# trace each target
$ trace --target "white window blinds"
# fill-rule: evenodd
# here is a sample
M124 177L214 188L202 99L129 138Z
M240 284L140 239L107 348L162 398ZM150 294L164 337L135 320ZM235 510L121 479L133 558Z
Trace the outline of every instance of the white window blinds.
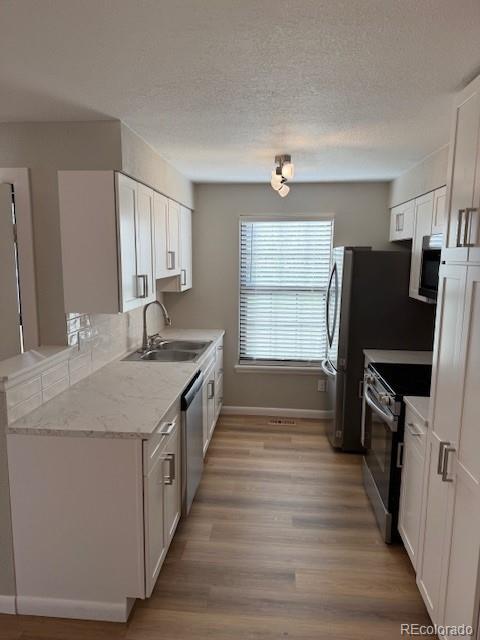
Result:
M240 224L240 362L258 361L275 363L282 362L317 362L326 356L325 300L330 268L333 228L333 220L253 220L244 218Z

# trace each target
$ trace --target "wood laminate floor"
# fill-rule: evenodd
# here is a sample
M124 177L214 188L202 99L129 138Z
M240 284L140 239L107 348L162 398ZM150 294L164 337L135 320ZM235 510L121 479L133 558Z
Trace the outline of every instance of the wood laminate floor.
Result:
M151 599L138 602L127 625L19 616L0 616L0 640L318 640L386 640L409 637L400 635L400 623L429 624L429 619L416 587L414 573L403 547L383 544L361 482L360 456L334 453L326 440L322 422L299 420L294 425L270 425L268 418L229 416L220 419L208 453L203 479L189 518L181 522Z

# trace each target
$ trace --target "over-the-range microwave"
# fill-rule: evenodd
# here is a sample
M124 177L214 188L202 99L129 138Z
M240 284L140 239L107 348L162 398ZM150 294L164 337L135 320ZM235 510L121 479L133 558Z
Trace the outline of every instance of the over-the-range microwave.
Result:
M424 236L422 248L421 270L420 279L419 294L424 296L431 301L437 301L439 278L439 271L441 259L441 253L443 242L443 234L434 234L436 235Z

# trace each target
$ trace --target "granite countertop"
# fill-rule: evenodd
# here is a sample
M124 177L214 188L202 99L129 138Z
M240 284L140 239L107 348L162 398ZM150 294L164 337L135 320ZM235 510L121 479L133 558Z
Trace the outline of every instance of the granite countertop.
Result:
M423 420L426 425L428 424L429 409L430 401L430 397L409 396L405 396L404 400L407 406L408 406Z
M147 438L151 436L161 419L174 403L192 378L212 352L214 342L224 334L224 330L183 330L170 328L162 331L162 336L170 338L208 340L213 342L197 362L177 362L173 363L114 361L71 387L37 409L7 427L7 433L26 434L105 437Z
M364 355L372 362L390 363L409 364L432 364L433 352L429 351L388 350L364 349Z

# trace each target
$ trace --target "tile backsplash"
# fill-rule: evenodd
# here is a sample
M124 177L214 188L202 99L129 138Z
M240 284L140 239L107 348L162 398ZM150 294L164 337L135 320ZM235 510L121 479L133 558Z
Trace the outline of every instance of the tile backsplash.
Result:
M108 315L104 314L66 314L68 345L76 346L78 350L69 362L70 368L71 385L127 352L135 349L141 344L143 329L143 309L139 308L123 314ZM153 307L148 311L148 328L150 334L160 331L164 326L163 319L157 308Z
M113 315L99 314L70 313L66 316L68 343L72 349L67 349L53 358L47 358L41 366L23 377L19 384L13 384L0 395L0 426L11 423L27 414L92 373L126 353L135 349L141 345L143 330L143 309L139 308L126 313ZM152 307L148 314L148 328L149 334L161 331L164 326L163 318L158 308Z

